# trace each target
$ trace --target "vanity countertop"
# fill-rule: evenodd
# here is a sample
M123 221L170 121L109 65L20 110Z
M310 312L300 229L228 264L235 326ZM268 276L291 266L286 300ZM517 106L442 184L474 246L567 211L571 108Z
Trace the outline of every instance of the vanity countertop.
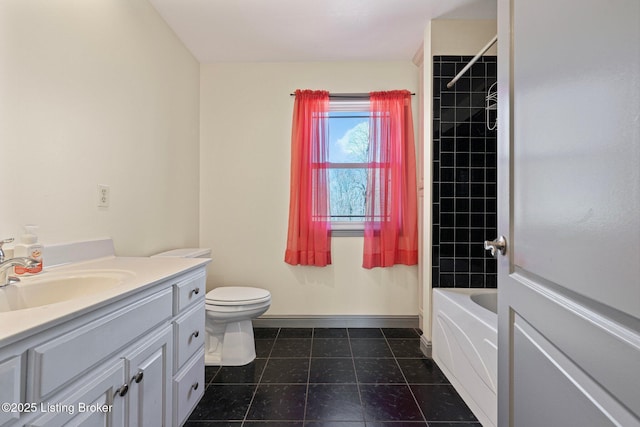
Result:
M95 259L58 266L47 269L35 276L44 278L48 275L74 274L79 272L94 271L125 271L133 273L124 278L120 285L92 294L48 305L4 312L0 312L0 348L85 313L118 301L132 294L153 286L161 282L196 269L209 263L211 260L207 258L136 257L124 257L108 256ZM27 277L22 280L26 283L31 279ZM17 284L8 286L21 286Z

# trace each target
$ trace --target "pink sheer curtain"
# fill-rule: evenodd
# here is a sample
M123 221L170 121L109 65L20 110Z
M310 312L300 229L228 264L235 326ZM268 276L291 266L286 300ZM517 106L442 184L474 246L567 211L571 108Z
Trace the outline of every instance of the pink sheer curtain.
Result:
M410 91L371 92L370 99L371 118L369 136L369 170L365 217L363 268L386 267L396 264L416 265L418 261L417 191L416 176L416 166Z
M329 92L325 91L297 90L294 106L291 148L291 169L289 219L287 245L284 262L294 265L326 266L331 263L331 253L328 178L326 164L328 160L328 126Z

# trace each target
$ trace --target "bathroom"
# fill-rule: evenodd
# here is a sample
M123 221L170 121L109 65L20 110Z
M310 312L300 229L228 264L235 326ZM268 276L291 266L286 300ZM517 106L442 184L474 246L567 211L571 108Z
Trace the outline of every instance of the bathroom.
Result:
M287 220L292 89L326 87L336 92L367 92L373 88L420 90L420 71L414 62L420 39L404 59L391 61L273 62L251 61L202 64L182 45L148 1L58 2L35 2L33 7L18 7L15 1L0 4L0 27L3 35L0 50L0 136L5 182L13 184L0 186L0 196L4 203L0 223L5 237L19 237L22 223L38 223L41 242L48 243L112 237L118 256L146 256L176 247L211 247L213 260L208 270L207 287L251 284L269 289L273 302L265 318L278 326L315 319L358 326L416 327L424 331L422 346L428 351L431 329L431 269L401 266L385 269L361 269L361 238L336 238L333 242L334 265L321 269L292 267L282 262ZM458 51L429 44L429 55L474 55L496 32L485 19L478 35L456 19L451 19L452 32L464 39L466 34L474 43ZM98 207L97 185L109 186L109 207ZM424 148L423 186L426 190L432 151ZM432 206L425 201L422 221L431 225ZM432 255L427 244L422 256L424 266L432 266ZM416 128L421 104L416 95L413 109ZM437 21L425 34L439 30ZM456 48L465 45L447 38Z

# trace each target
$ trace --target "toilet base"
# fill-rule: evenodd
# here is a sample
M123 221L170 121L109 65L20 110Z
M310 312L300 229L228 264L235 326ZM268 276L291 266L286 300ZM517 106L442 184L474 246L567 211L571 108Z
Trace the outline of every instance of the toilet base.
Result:
M248 319L229 323L213 322L209 319L207 319L206 335L205 340L205 365L210 366L243 366L253 361L256 356L252 320Z

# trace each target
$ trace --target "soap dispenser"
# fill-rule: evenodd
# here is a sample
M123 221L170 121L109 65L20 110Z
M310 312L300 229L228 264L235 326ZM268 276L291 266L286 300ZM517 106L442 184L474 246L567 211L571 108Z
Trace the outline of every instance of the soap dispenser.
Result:
M35 259L40 262L34 267L29 268L21 266L16 266L14 269L15 275L34 274L41 272L43 267L43 247L38 241L37 235L35 233L38 227L34 225L24 225L25 233L21 237L21 242L14 246L14 257L26 257Z

